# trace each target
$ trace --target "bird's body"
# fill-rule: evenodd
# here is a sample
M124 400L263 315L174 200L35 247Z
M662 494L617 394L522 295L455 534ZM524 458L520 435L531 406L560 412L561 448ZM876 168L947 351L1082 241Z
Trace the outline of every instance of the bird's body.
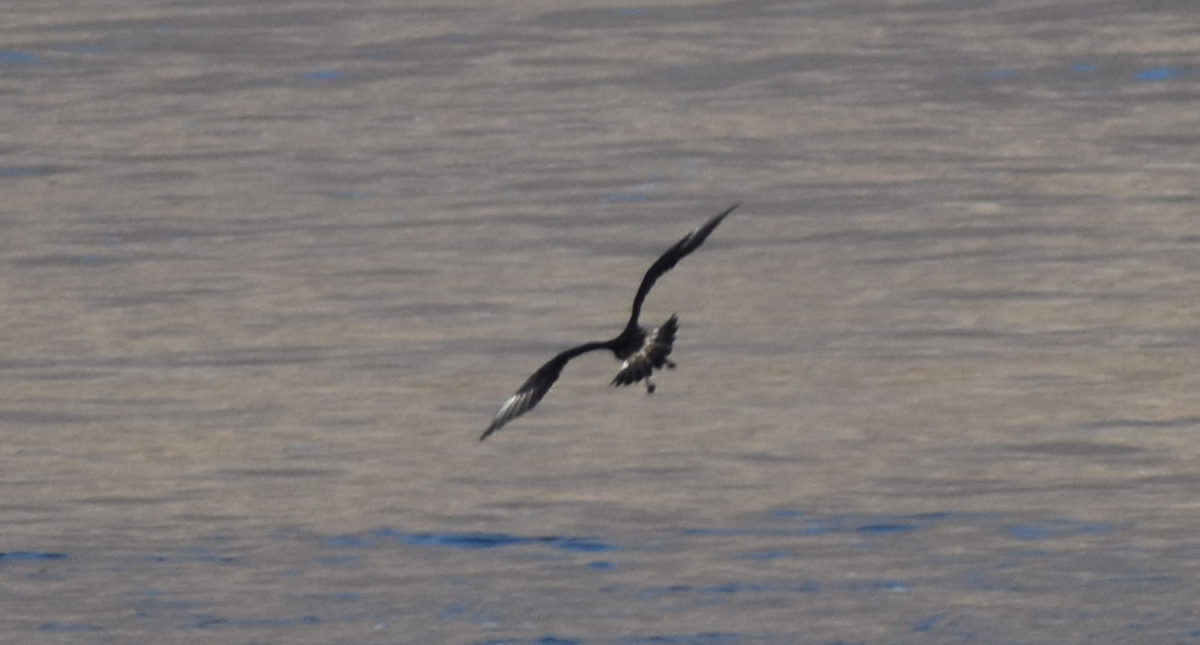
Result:
M702 227L688 234L656 260L647 271L635 296L630 319L621 333L610 340L589 342L561 352L537 370L503 405L481 437L480 442L508 422L533 408L544 396L558 378L566 364L575 357L597 350L608 350L624 362L611 385L629 385L645 380L648 392L652 393L656 390L652 378L654 370L676 367L668 358L673 348L678 319L674 314L658 328L648 330L640 325L638 321L645 298L659 277L671 269L683 258L699 247L724 218L738 206L736 204L711 219Z

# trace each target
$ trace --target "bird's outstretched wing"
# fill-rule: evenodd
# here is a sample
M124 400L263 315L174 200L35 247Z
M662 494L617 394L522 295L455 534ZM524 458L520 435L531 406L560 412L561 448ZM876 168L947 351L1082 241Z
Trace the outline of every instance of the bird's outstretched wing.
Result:
M607 347L605 343L592 342L562 352L541 367L503 404L491 423L480 437L480 442L507 423L535 407L557 380L564 366L573 358L587 352Z
M648 336L642 348L634 354L627 358L611 384L615 386L625 386L633 384L652 376L654 370L672 364L667 360L673 348L673 344L678 327L678 320L676 315L672 315L667 321Z
M640 285L633 302L631 317L627 327L631 328L636 327L642 305L647 295L656 282L658 278L674 267L678 262L699 247L728 214L737 208L738 204L735 204L712 218L697 230L690 232L658 258L647 271Z

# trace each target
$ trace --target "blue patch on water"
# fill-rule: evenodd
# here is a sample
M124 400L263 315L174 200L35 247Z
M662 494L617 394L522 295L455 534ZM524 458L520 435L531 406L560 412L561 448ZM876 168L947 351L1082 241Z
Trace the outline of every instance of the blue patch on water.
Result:
M622 645L717 645L742 642L745 638L745 634L712 632L700 634L679 635L632 636L620 638L616 642Z
M321 81L340 80L344 77L344 73L338 70L314 70L302 74L302 77L307 80L316 80Z
M872 591L879 590L898 593L908 592L909 588L906 584L893 580L878 580L876 581L866 581L853 583L845 586L846 589L861 591Z
M548 543L556 548L568 551L581 552L603 552L616 550L615 546L610 544L591 539L569 538L555 537L543 539Z
M771 550L762 552L743 554L739 559L754 561L766 561L791 557L792 553L785 550Z
M37 66L42 64L41 59L35 55L23 52L7 50L0 50L0 65L25 66Z
M931 632L935 625L941 621L947 615L944 613L939 613L919 621L913 625L913 631L920 632Z
M404 534L400 536L400 541L410 546L433 546L466 549L481 549L496 548L528 543L529 539L496 533L471 532L469 533L424 533Z
M0 169L0 177L5 178L14 178L35 176L41 174L42 174L38 169L26 167L5 167Z
M481 645L520 645L523 643L527 643L531 645L580 645L584 641L576 639L553 637L542 637L535 640L518 640L514 638L494 639L482 641Z
M604 572L616 570L617 566L615 563L604 561L594 561L596 562L591 562L586 565L587 570L598 571Z
M1175 576L1142 574L1131 574L1095 581L1091 586L1110 585L1137 585L1160 584L1179 584L1180 578Z
M683 585L673 585L645 588L634 595L638 598L646 599L672 595L728 595L752 593L818 593L822 590L820 584L815 581L808 580L790 585L784 585L760 583L739 583L733 582L716 585L701 586Z
M869 524L858 528L858 532L869 535L887 535L917 531L923 527L911 524Z
M813 529L809 528L795 529L767 528L748 528L744 529L722 528L691 528L682 530L683 535L707 537L730 537L749 536L772 537L800 537L833 532L837 529Z
M694 593L695 588L684 585L667 585L669 586L652 587L641 590L635 593L634 597L640 599L647 599L667 595Z
M1047 530L1041 527L1029 526L1026 525L1022 526L1009 527L1009 533L1018 539L1025 540L1033 540L1046 539L1051 534Z
M331 196L338 199L364 199L371 196L369 192L354 190L339 190L331 193Z
M227 619L208 614L194 616L192 627L199 629L211 629L225 627L265 629L293 627L301 625L310 625L322 623L319 618L311 615L285 618L235 619Z
M137 610L134 614L143 617L153 616L158 612L166 610L186 610L196 606L192 602L176 599L171 599L160 589L153 588L140 591L140 597L134 598L133 605Z
M803 517L806 515L803 511L796 509L775 509L768 512L768 516L773 517L789 519L795 519Z
M462 602L456 602L449 605L438 614L438 620L445 621L457 618L466 614L469 608L467 604Z
M11 552L0 553L0 562L40 562L62 560L66 559L66 555L61 553L26 551L13 551Z
M751 529L724 529L702 528L689 528L682 531L683 535L694 536L732 536L754 534L758 531Z
M647 11L643 8L637 7L629 7L625 8L617 9L617 15L623 18L629 18L642 15Z
M1182 69L1171 67L1159 67L1155 68L1149 68L1139 71L1134 77L1136 81L1146 82L1161 81L1167 80L1178 76L1182 73Z
M728 595L742 593L758 593L779 591L779 586L767 584L741 583L723 583L725 584L715 585L698 588L698 591L703 594Z
M1091 63L1075 63L1070 66L1070 71L1078 73L1088 73L1093 72L1099 69L1098 65Z
M883 536L923 530L928 522L951 519L955 515L948 513L937 513L901 516L885 515L858 517L852 516L830 517L810 517L798 512L772 511L771 516L799 520L800 528L793 529L768 527L754 528L697 528L685 529L685 535L706 536L757 536L808 537L842 533L872 536Z
M451 532L405 533L385 528L375 532L377 536L394 539L411 546L430 546L465 549L486 549L522 545L542 544L564 551L588 553L602 552L618 550L617 546L596 539L553 536L545 537L524 537L501 533L479 532L469 532L457 533Z
M831 519L814 519L804 519L805 528L800 531L800 535L807 536L817 536L826 535L838 532L843 528L841 522Z
M1067 520L1051 520L1037 524L1009 526L1008 532L1017 539L1029 541L1051 539L1074 535L1105 533L1110 531L1111 527L1102 524L1078 522Z
M353 536L330 536L325 539L326 546L338 548L364 548L374 546L375 541L365 538Z

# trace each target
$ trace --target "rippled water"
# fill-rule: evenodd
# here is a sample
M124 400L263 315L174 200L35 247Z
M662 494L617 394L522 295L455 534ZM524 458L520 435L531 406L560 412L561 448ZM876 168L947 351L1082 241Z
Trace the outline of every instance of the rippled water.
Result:
M1196 101L1200 90L1194 10L1187 2L799 2L580 4L517 0L505 3L18 3L0 8L1 236L0 623L6 642L435 643L1059 643L1200 642L1199 528L1200 254ZM673 241L734 201L743 204L697 253L660 281L645 306L649 324L679 312L678 369L661 376L657 394L606 387L618 364L596 354L574 361L542 405L481 444L476 439L504 398L555 351L618 329L643 270Z

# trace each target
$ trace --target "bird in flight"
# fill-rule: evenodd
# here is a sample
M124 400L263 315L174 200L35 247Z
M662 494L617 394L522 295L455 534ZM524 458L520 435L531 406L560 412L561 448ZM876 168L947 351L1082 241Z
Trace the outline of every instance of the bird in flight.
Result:
M562 352L543 365L503 404L491 423L479 438L481 442L507 423L535 407L556 381L565 365L575 357L597 350L610 350L618 360L625 361L611 384L625 386L645 380L648 393L653 393L656 387L652 379L654 370L673 369L676 365L668 359L673 347L678 319L674 314L656 329L648 330L640 325L638 321L645 298L658 279L701 245L726 216L737 208L737 203L712 218L698 229L687 234L658 258L646 272L634 298L630 319L621 333L610 340L589 342Z

